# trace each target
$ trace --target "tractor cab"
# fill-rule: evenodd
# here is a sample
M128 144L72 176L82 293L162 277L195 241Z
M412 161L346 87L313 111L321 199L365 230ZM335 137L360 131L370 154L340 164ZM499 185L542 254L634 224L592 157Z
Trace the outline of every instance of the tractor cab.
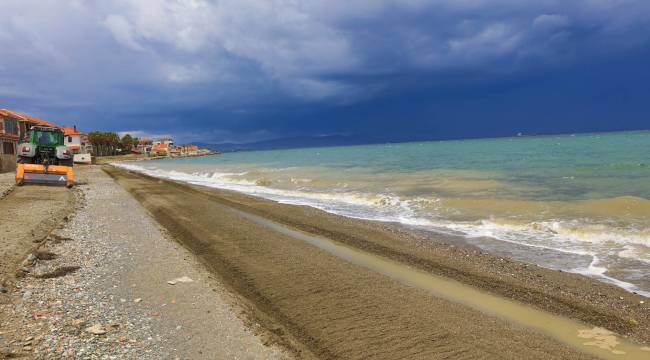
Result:
M41 129L36 129L31 131L30 135L34 138L33 142L40 146L49 147L54 147L62 145L62 135L63 135L61 131L53 131Z

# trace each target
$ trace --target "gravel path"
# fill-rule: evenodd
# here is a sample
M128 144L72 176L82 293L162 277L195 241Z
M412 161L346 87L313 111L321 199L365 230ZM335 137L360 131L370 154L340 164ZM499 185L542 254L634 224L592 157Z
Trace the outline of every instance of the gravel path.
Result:
M136 201L97 167L88 167L78 173L88 184L79 186L85 196L84 204L65 227L56 231L39 257L48 258L48 251L58 256L52 260L37 260L27 277L18 281L15 304L1 305L10 316L11 327L0 330L0 336L14 339L6 353L38 358L91 359L272 359L289 357L281 349L263 344L264 340L254 335L237 316L238 308L226 290L196 263L188 252L169 239Z

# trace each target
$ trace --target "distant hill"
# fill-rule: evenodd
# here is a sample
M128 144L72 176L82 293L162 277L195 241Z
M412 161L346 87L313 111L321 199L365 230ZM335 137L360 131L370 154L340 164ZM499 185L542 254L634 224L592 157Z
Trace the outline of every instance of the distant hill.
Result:
M302 136L282 138L248 143L194 143L195 145L222 152L246 151L287 149L298 148L323 147L369 144L388 142L385 140L364 136L331 135L329 136Z

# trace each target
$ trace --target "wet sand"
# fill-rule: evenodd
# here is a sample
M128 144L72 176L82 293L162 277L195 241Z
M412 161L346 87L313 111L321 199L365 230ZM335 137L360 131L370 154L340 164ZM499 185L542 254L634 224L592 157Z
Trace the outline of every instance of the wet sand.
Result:
M397 227L336 216L311 208L281 204L232 192L201 188L152 178L109 167L107 171L148 209L154 218L240 296L250 321L262 324L274 341L307 358L513 358L568 359L591 358L590 354L584 353L547 334L445 297L349 260L256 220L260 218L291 230L331 240L336 244L422 272L454 280L485 292L516 300L551 314L563 315L596 326L602 326L641 342L648 342L648 306L640 303L644 298L581 276L546 270L486 254L470 247L449 245L450 239L425 237Z

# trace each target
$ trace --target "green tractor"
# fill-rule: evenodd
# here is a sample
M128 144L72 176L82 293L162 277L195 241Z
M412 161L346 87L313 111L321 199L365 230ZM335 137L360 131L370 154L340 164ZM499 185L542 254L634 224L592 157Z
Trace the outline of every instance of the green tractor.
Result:
M68 147L64 145L64 132L60 129L52 127L42 126L34 126L29 131L25 142L20 144L18 148L16 179L17 184L21 185L25 183L64 184L71 188L73 182L73 153Z

